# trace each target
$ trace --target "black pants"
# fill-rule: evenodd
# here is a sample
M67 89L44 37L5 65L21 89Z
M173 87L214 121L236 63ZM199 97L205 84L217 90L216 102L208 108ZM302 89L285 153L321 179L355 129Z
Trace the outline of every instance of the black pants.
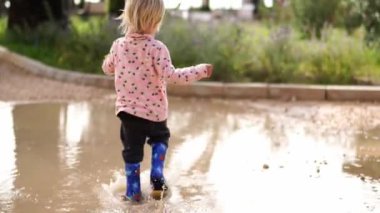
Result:
M144 152L144 146L147 138L148 140L148 144L152 145L154 143L159 142L168 145L168 141L170 136L170 132L167 126L166 120L161 122L155 122L148 120L129 114L125 112L121 112L116 115L120 118L121 122L120 136L122 141L123 147L122 155L125 163L138 163L143 160Z

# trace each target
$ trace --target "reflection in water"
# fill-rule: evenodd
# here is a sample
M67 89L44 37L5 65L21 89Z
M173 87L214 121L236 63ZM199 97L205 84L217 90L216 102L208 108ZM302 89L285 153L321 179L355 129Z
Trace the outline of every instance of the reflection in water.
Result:
M65 161L67 168L73 168L78 161L78 155L80 152L80 148L79 144L82 138L83 133L88 127L90 113L88 103L71 103L65 108L61 108L59 120L60 125L61 135L63 135L60 147L61 158Z
M361 177L363 179L369 179L380 180L380 142L379 144L380 138L380 126L366 132L365 134L357 136L357 143L355 147L356 154L354 159L349 160L351 161L346 161L343 167L344 171Z
M194 185L200 185L205 183L198 183L193 179L189 179L189 172L191 168L201 157L208 143L210 138L210 134L204 133L198 136L194 137L188 137L180 146L175 148L169 162L168 161L166 176L167 174L168 181L173 183L172 190L172 202L183 202L184 198L181 192L182 191L189 187L194 187ZM179 187L173 187L177 185Z
M342 165L347 161L347 157L358 155L355 144L355 138L345 132L355 130L358 125L352 125L350 129L341 129L342 134L333 134L329 131L337 127L326 125L327 131L321 131L318 125L305 119L300 119L284 114L279 114L269 111L263 120L254 122L249 125L234 131L229 130L225 138L220 138L214 154L209 172L209 181L215 184L217 200L218 212L243 212L248 210L254 212L311 212L365 212L380 206L380 201L374 192L367 190L363 194L363 184L361 180L341 172ZM237 118L237 122L244 122L242 118ZM371 144L378 144L373 140Z
M21 192L14 201L14 212L47 212L56 206L60 202L57 199L59 182L58 181L62 175L59 168L59 154L58 150L59 132L59 116L60 104L22 104L14 106L13 114L13 118L17 149L16 148L17 157L16 164L18 172L15 181L15 188Z
M4 104L0 104L0 159L0 212L5 211L11 211L12 207L12 199L14 191L14 184L15 176L17 171L16 164L16 159L15 148L16 150L15 136L13 126L13 114L12 116L13 107L9 105Z
M332 148L321 141L317 141L312 136L300 134L294 135L291 129L284 130L289 142L288 146L278 150L272 150L268 138L259 127L255 126L233 132L227 137L221 140L215 150L208 176L210 182L214 183L216 190L217 202L216 206L223 212L242 212L249 210L255 212L278 212L363 212L363 204L368 198L362 196L361 182L357 179L348 178L345 174L340 172L340 168L344 161L343 154L344 150ZM269 169L265 169L262 165L268 165ZM353 204L347 206L347 202Z
M193 165L201 156L208 143L210 138L210 134L204 133L194 137L189 137L184 140L180 146L175 148L174 153L171 157L170 162L168 162L168 168L172 168L177 171L188 171Z

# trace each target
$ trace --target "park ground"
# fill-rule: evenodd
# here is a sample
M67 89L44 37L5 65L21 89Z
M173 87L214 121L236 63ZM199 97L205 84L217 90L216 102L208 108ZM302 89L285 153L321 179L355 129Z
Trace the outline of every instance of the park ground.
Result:
M113 94L113 90L109 89L105 89L88 86L77 85L70 83L62 82L40 77L35 76L29 73L23 71L13 66L6 64L0 62L0 101L12 102L23 101L72 101L91 100L109 96Z

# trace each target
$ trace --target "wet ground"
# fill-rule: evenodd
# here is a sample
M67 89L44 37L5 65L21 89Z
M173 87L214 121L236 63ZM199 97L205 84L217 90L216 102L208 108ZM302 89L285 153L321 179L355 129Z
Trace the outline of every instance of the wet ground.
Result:
M147 201L139 205L128 205L117 200L116 195L124 186L121 173L123 165L120 154L121 146L119 139L119 121L114 117L112 100L77 102L13 104L4 102L0 103L0 212L280 212L353 212L380 212L380 122L380 105L364 103L329 103L256 101L258 102L170 98L171 111L169 121L172 133L165 173L171 188L171 196L163 202ZM148 186L150 151L148 145L145 151L146 157L142 166L142 181L144 194L149 194Z
M0 101L42 101L60 101L64 100L68 101L79 100L77 101L98 99L102 97L114 94L113 90L87 86L70 83L66 82L62 82L34 75L27 71L20 70L18 67L6 63L0 60Z

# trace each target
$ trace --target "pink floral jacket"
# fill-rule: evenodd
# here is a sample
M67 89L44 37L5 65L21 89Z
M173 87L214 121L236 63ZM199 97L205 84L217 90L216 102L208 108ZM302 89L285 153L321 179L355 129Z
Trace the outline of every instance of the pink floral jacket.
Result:
M103 61L102 68L105 74L114 76L115 89L117 94L116 105L116 114L123 111L136 116L153 121L163 121L167 119L168 114L167 83L180 84L189 84L202 78L207 77L207 69L206 65L199 65L185 68L175 69L171 61L170 54L166 46L151 35L145 34L129 34L124 37L116 39L113 43L110 52Z

